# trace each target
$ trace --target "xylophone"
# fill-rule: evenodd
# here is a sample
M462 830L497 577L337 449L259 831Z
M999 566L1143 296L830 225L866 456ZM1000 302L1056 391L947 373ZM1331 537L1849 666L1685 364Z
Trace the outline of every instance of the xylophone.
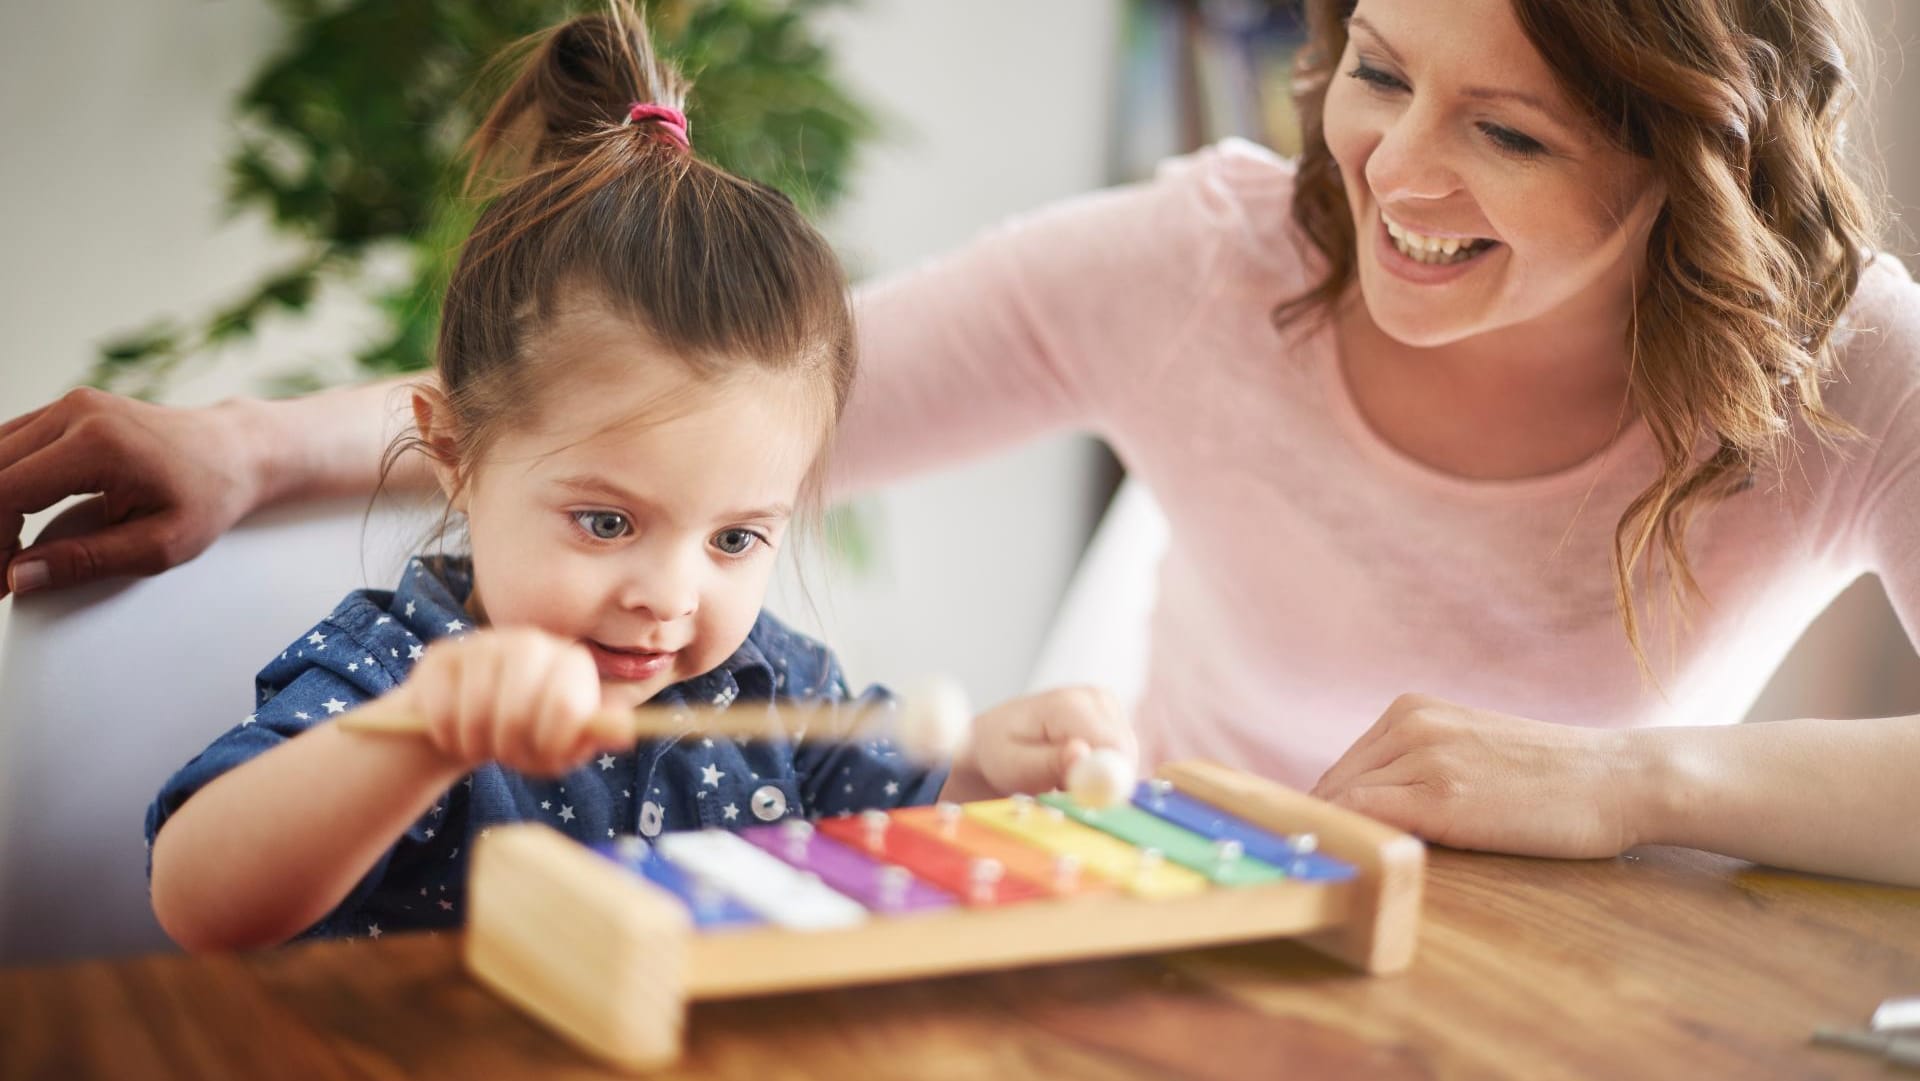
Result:
M688 1002L1291 936L1371 973L1396 972L1411 963L1426 855L1418 839L1282 786L1207 762L1167 765L1119 807L1091 808L1062 793L758 826L741 831L705 830L586 847L543 825L500 826L477 842L464 959L473 975L590 1052L630 1070L659 1065L678 1057Z

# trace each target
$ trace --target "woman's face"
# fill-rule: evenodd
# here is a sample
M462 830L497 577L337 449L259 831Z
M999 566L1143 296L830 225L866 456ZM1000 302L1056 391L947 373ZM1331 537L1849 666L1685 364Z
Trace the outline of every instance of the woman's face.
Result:
M1615 147L1561 94L1544 59L1532 47L1506 0L1360 0L1349 24L1349 41L1324 102L1324 136L1341 174L1356 228L1358 283L1373 322L1390 336L1411 346L1437 346L1536 321L1625 316L1661 194L1645 161Z

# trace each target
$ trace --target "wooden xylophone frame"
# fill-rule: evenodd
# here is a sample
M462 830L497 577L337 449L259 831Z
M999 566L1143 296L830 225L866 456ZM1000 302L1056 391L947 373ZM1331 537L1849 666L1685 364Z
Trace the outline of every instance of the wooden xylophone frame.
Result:
M1335 883L1283 881L1236 888L1215 888L1188 897L1147 901L1121 892L875 919L853 928L803 932L767 926L700 934L680 899L549 827L534 824L497 828L476 844L465 946L465 964L478 979L586 1050L630 1071L659 1066L679 1057L687 1002L869 983L1296 936L1314 948L1371 974L1388 974L1408 967L1414 952L1425 863L1424 845L1413 836L1263 779L1206 762L1184 762L1158 771L1178 789L1274 833L1316 833L1320 850L1356 867L1356 879Z

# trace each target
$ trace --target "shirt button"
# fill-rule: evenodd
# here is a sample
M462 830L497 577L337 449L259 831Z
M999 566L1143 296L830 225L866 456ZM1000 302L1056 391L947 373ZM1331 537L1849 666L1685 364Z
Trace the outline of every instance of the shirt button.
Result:
M661 832L663 821L663 810L659 804L650 800L644 802L642 806L639 821L639 827L642 834L647 837L655 837Z
M762 821L769 822L779 819L786 814L787 802L784 792L777 786L769 784L761 787L753 793L750 803L753 814Z

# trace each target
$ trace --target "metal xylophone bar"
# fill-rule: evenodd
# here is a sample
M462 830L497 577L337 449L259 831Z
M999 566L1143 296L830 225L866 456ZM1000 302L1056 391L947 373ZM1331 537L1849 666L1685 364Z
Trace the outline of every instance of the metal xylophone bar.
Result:
M1246 886L1282 880L1343 881L1354 877L1353 867L1315 852L1316 839L1310 834L1281 837L1217 813L1211 817L1184 816L1199 829L1188 828L1147 808L1166 807L1165 793L1142 783L1135 808L1089 809L1058 793L1041 796L1039 805L1025 797L938 808L933 830L893 829L897 813L875 812L814 823L802 820L748 828L735 835L719 831L663 836L656 855L635 837L594 848L683 897L701 929L742 926L744 911L795 929L848 926L869 913L892 916L934 911L960 904L980 906L1064 895L1077 885L1084 867L1097 888L1117 887L1147 898L1180 896L1213 886ZM957 827L967 819L993 832L961 840ZM820 898L822 884L858 906ZM1242 854L1248 846L1278 856L1271 862ZM1003 859L1029 870L1008 880ZM1042 865L1050 869L1042 884L1031 873ZM1205 806L1186 799L1179 811Z

